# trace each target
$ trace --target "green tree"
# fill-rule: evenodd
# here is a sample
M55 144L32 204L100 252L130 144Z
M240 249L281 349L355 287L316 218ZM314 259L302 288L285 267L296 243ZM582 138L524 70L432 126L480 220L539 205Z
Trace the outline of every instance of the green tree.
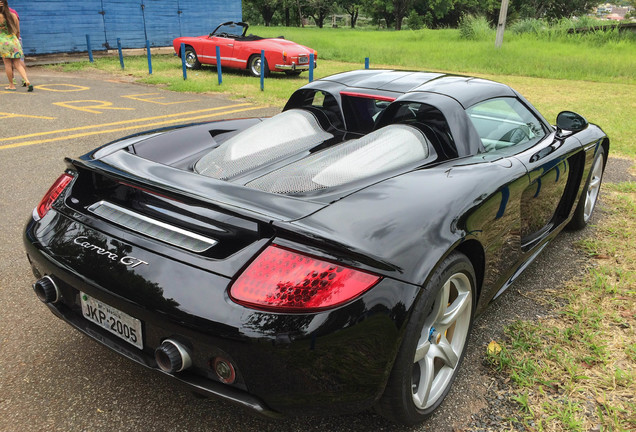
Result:
M305 6L301 6L304 15L311 17L319 28L323 28L325 18L330 14L333 9L333 3L328 0L305 0L304 5Z
M434 18L441 19L447 16L450 12L454 10L457 0L430 0L423 2L426 6L426 9L431 12Z
M512 0L512 6L519 13L522 18L547 18L550 20L557 20L563 18L569 18L578 15L582 15L590 11L592 7L598 3L597 1L583 0Z
M407 18L407 24L410 30L418 30L424 27L424 23L423 19L415 9L412 9Z
M419 14L426 17L427 25L435 27L454 27L458 26L461 17L467 15L479 15L484 16L492 23L496 22L501 4L501 0L415 0L414 7L419 13Z
M371 16L375 23L380 24L384 20L387 28L392 27L394 22L393 5L392 1L388 0L363 0L363 5L366 12Z
M361 5L361 0L345 0L338 3L350 16L350 22L351 28L355 28L356 23L359 16Z
M393 6L393 11L395 19L395 26L396 30L401 30L402 26L402 22L405 17L413 5L414 0L392 0Z
M244 3L246 8L251 8L259 12L263 19L265 26L270 26L273 17L280 5L280 0L245 0ZM249 15L249 13L245 15Z

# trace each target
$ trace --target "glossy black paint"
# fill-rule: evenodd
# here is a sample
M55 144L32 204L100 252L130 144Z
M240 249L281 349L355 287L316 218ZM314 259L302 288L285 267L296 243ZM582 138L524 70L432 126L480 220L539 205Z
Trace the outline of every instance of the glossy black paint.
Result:
M447 121L453 147L433 160L324 190L290 195L268 193L244 186L251 178L307 156L316 149L273 162L257 171L223 181L195 173L192 166L201 156L261 119L222 121L131 136L68 162L66 168L76 176L73 182L45 217L28 220L23 241L36 278L48 275L59 285L62 299L48 308L79 330L133 360L157 370L152 351L166 338L177 339L192 350L193 368L173 376L199 392L222 397L267 415L348 412L371 407L383 392L416 298L428 295L427 279L444 258L457 249L469 257L478 279L477 313L504 290L568 222L580 197L594 157L601 145L608 154L609 140L596 125L565 137L560 137L527 101L507 86L485 80L432 73L388 71L356 71L332 76L304 86L291 97L284 110L301 108L315 91L325 92L338 102L336 110L320 119L334 136L321 149L361 135L347 130L348 120L340 108L343 92L395 100L375 120L377 128L388 125L401 102L421 102L437 108ZM264 312L243 307L229 300L228 287L255 256L272 243L383 276L375 287L345 305L319 313L291 314ZM542 140L528 148L487 153L464 110L472 104L495 97L515 97L534 113L548 133ZM189 252L116 225L91 214L86 208L103 199L144 215L219 241L219 246L202 253ZM121 310L143 322L144 350L139 350L81 318L80 291ZM221 384L209 362L218 355L233 361L238 378L233 385ZM133 258L145 264L130 266Z
M354 302L334 310L306 315L290 315L261 312L244 308L230 301L226 289L231 279L168 256L120 240L79 223L53 210L40 223L28 222L25 243L36 277L46 274L52 275L60 288L62 301L50 307L54 313L87 334L131 359L151 368L157 368L153 355L154 348L166 337L175 338L193 347L193 369L177 375L182 381L195 386L198 391L222 397L229 391L244 405L272 415L276 412L295 413L300 405L305 413L316 414L327 410L336 400L342 412L361 409L373 402L386 379L386 365L395 354L395 345L418 287L387 279ZM101 300L143 321L145 348L142 352L127 345L103 330L90 326L81 316L79 290ZM210 359L220 355L229 358L236 366L238 378L231 391L217 379L209 365ZM117 256L118 260L109 260L77 243L87 242L101 246ZM121 257L133 257L148 263L134 268L121 264ZM282 245L300 249L299 245L282 241ZM352 361L359 366L355 372L350 369ZM245 262L247 256L232 257Z

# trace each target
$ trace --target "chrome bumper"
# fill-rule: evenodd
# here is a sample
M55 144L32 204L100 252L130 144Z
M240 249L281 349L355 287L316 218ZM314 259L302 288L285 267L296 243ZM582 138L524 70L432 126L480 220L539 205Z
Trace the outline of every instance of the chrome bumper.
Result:
M279 65L275 65L275 68L281 70L293 70L291 71L297 70L304 71L309 70L309 63L301 65L298 65L294 63L290 64L292 65L283 64ZM317 66L317 62L315 60L314 62L314 68L318 67Z

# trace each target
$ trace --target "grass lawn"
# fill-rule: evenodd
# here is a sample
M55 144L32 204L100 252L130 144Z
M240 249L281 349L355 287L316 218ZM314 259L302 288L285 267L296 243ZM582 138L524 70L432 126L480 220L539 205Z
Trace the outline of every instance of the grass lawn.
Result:
M317 50L319 59L364 63L365 56L370 58L371 67L388 64L407 69L452 71L456 73L509 75L607 82L625 82L636 84L636 37L604 43L594 38L555 37L550 40L541 39L532 35L516 35L507 31L501 49L494 49L495 31L483 40L469 40L461 39L458 31L453 29L440 30L394 31L354 30L343 28L322 28L250 27L249 32L266 37L281 36Z

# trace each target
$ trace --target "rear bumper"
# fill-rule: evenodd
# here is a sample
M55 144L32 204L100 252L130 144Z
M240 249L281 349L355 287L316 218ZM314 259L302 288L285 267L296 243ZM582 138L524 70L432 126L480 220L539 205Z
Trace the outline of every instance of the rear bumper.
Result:
M207 279L211 286L206 299L198 299L207 303L209 311L205 316L191 314L179 307L180 297L164 299L162 293L175 293L167 288L156 290L164 282L131 279L124 271L118 277L129 293L143 288L146 303L142 304L139 298L109 289L116 282L85 274L80 261L68 260L69 253L73 253L72 245L55 236L55 245L39 234L52 231L52 220L45 218L50 226L42 228L43 221L28 223L24 239L29 261L37 278L47 275L54 279L60 290L60 302L46 305L55 315L88 336L133 361L172 377L197 392L227 400L264 416L277 417L281 415L318 415L356 412L372 406L382 393L396 354L407 314L417 291L415 287L386 279L352 303L330 311L304 315L289 315L258 312L233 303L227 298L226 287L230 280L209 274L203 279L196 274L202 270L190 269L193 283L198 284ZM80 292L85 293L142 321L143 331L143 349L137 348L84 318L81 311ZM164 339L177 337L192 348L192 367L184 372L164 373L158 367L154 358L154 351ZM157 256L145 261L161 266L163 273L172 273L179 277L179 292L187 291L190 285L184 264ZM220 355L231 360L237 371L237 379L233 385L223 384L214 373L211 360ZM165 300L171 300L172 314L161 311ZM129 246L131 255L142 256L140 248ZM113 240L106 236L105 245Z
M145 352L129 348L114 336L100 329L63 304L47 304L52 313L59 318L65 321L73 327L96 341L127 358L148 368L156 370L161 373L169 376L186 385L189 389L206 396L224 399L266 417L275 418L283 417L280 413L272 410L261 400L242 390L219 383L205 378L192 372L184 371L177 374L172 374L161 371L155 362L154 357Z
M305 71L309 70L310 66L310 64L309 63L300 65L293 63L291 65L283 64L279 64L275 65L276 70L291 71ZM318 67L317 66L317 62L314 62L314 68Z

